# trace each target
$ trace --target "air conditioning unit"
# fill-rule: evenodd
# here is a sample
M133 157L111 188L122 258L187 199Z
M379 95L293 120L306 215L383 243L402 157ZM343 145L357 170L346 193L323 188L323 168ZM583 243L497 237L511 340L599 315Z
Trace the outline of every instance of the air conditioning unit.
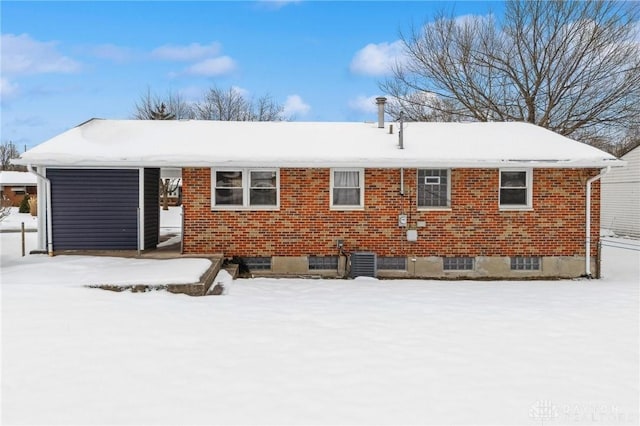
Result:
M371 252L355 252L351 254L351 264L350 277L353 278L360 276L375 277L377 268L376 261L376 254Z

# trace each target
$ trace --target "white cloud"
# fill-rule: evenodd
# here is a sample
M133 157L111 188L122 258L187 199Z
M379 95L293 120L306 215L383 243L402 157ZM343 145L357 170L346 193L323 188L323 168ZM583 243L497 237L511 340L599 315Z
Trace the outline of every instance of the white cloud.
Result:
M18 94L18 85L9 81L8 79L4 78L0 78L0 98L3 100L11 99Z
M16 35L12 34L3 34L1 37L1 70L4 75L18 75L52 73L71 73L79 71L81 67L80 63L68 57L63 55L56 50L57 42L43 42L33 39L27 34Z
M236 93L246 98L247 98L251 95L250 94L249 90L246 89L238 86L232 86L231 89Z
M213 42L208 45L202 45L198 43L192 43L188 45L166 45L158 47L151 52L151 56L157 59L173 61L193 61L208 57L212 57L217 56L221 50L221 43Z
M267 9L276 10L280 9L288 5L301 3L301 0L258 0L258 5L259 5Z
M369 44L357 52L351 62L350 67L351 72L358 74L376 76L380 76L389 74L393 65L397 62L402 62L403 58L402 41L398 40L391 43L384 42L377 44Z
M230 73L232 71L236 68L236 64L234 60L227 56L221 56L221 57L206 59L192 65L185 70L185 74L208 76L218 76Z
M284 104L284 110L283 112L285 116L292 117L296 115L306 115L311 109L310 105L306 104L303 100L299 95L289 95Z
M98 45L88 48L88 53L98 58L110 60L116 62L125 62L129 60L135 56L132 49L111 44L101 44L103 45Z
M360 95L355 98L348 101L348 105L352 110L360 112L369 114L373 114L377 113L376 96L370 96L368 97Z

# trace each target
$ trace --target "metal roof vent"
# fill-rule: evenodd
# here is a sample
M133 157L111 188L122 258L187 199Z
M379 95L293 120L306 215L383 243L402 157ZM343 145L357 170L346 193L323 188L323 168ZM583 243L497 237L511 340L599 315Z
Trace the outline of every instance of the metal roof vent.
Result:
M378 109L378 128L384 128L385 126L384 122L385 104L388 98L380 96L382 97L376 97L376 102Z
M355 252L351 254L351 264L350 277L353 278L360 276L375 277L376 275L377 267L376 254L371 252Z

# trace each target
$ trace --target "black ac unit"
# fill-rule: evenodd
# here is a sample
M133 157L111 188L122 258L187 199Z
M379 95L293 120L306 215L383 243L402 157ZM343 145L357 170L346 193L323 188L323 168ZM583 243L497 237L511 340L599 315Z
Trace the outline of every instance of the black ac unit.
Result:
M376 254L369 252L355 252L351 254L351 264L350 277L353 278L360 276L375 277L377 268L376 261Z

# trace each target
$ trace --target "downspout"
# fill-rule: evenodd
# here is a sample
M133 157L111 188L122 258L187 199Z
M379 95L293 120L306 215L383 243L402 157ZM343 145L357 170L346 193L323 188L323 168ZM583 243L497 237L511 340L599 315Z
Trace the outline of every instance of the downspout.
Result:
M44 181L46 189L46 207L45 205L46 213L47 251L49 256L53 256L53 248L52 225L51 198L51 184L50 180L43 175L34 170L32 165L28 163L27 167L28 171Z
M608 166L604 169L597 175L591 178L586 181L586 227L585 250L585 274L589 279L592 276L591 271L591 253L590 255L591 244L591 184L595 181L601 178L609 172L612 166Z

